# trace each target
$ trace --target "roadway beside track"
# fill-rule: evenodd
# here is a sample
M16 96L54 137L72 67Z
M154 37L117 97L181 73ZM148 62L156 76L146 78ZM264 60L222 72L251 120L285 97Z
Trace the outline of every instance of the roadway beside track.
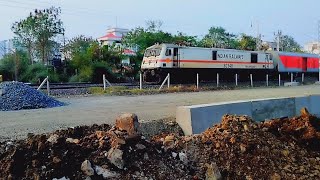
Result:
M316 94L320 94L320 86L313 85L307 86L288 87L272 88L259 88L235 90L216 91L212 91L189 93L175 93L140 96L93 96L85 97L59 98L59 100L68 103L68 106L48 109L42 109L4 112L0 112L0 140L11 138L20 138L24 137L29 133L39 133L50 132L54 130L80 125L99 124L104 123L113 124L117 115L126 112L136 113L140 119L146 121L175 116L177 106L210 103L228 101L283 97L289 97Z

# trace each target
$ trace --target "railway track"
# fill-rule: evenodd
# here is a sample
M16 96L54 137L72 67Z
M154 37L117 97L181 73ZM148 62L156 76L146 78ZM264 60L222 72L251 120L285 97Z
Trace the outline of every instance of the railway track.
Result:
M50 83L50 89L71 89L95 87L103 87L103 84L91 83ZM119 86L130 87L134 87L139 86L139 85L131 83L112 83L113 86ZM41 85L39 84L33 84L25 83L31 87L36 89ZM45 84L41 89L45 89L47 88Z

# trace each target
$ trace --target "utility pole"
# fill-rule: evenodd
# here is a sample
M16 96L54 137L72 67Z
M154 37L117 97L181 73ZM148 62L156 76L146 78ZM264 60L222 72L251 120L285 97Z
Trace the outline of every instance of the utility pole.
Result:
M258 52L261 48L261 37L259 23L257 20L257 31L256 46L256 50L258 50Z
M273 34L276 36L277 44L277 51L280 51L280 47L282 35L282 31L280 30L278 30L277 34Z

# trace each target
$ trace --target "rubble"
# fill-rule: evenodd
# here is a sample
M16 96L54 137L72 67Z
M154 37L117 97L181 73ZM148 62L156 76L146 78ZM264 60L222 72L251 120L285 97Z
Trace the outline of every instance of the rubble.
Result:
M131 115L128 121L119 120L116 126L103 125L81 126L57 131L52 133L39 135L29 135L27 139L11 142L0 142L0 179L209 179L271 179L275 180L282 179L320 179L320 149L318 145L319 141L320 119L308 113L304 109L300 116L284 119L275 119L264 122L254 122L249 116L224 115L220 124L216 124L201 134L189 136L181 136L175 133L163 133L149 139L144 137L139 130L138 119Z

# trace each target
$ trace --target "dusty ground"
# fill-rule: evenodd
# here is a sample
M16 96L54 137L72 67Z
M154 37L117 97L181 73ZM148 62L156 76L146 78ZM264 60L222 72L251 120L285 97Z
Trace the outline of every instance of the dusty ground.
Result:
M26 137L27 133L41 133L50 132L57 129L81 125L85 125L106 123L113 124L115 120L116 116L124 112L132 112L137 114L140 120L146 121L175 116L176 106L228 101L280 97L300 96L314 94L320 94L320 86L310 86L290 87L253 89L205 92L191 93L180 93L140 96L94 96L86 97L64 98L59 98L59 100L68 103L68 106L48 109L27 110L12 112L0 112L0 140L4 140L10 138L19 138Z

